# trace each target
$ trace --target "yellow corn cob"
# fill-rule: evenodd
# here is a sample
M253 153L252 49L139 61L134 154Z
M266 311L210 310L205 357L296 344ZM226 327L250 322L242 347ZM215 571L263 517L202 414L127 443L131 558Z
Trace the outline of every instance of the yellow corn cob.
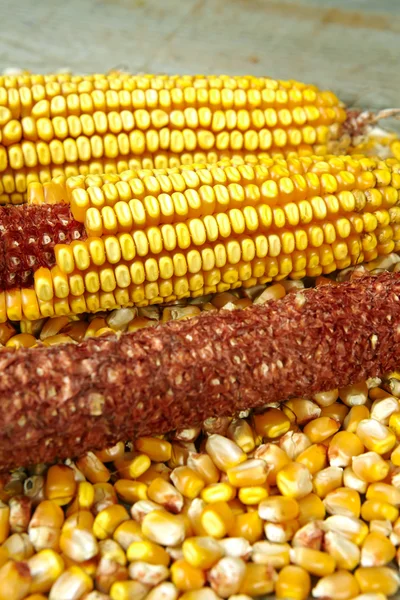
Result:
M219 157L222 153L297 152L326 152L329 142L338 139L347 114L343 106L332 92L294 81L284 81L248 76L136 76L115 73L107 75L73 76L65 74L44 76L38 75L0 76L0 202L24 202L28 181L48 181L51 177L61 173L72 175L126 170L131 159L142 162L139 166L164 168L182 154L214 152Z
M48 185L32 184L29 196L30 204L67 201L76 224L78 238L69 244L55 243L53 268L42 267L34 272L34 288L10 289L0 296L0 321L40 318L46 316L95 311L124 306L155 304L270 281L320 275L400 249L400 208L397 204L400 185L400 165L395 160L387 162L366 158L342 157L307 157L296 159L265 159L254 165L235 165L224 161L216 165L196 165L161 171L128 171L120 175L69 178L65 183L59 179ZM333 422L336 426L315 434L314 442L322 441L337 431L336 420L321 416L321 424ZM290 425L289 416L284 422L284 434ZM51 337L43 342L51 344Z

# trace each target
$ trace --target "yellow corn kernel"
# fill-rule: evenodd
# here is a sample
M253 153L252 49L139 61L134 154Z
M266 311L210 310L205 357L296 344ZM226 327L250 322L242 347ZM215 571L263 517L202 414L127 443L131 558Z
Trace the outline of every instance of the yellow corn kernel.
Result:
M274 591L276 579L276 573L272 566L261 564L247 563L244 578L239 589L239 593L252 597L256 596L256 597L271 593Z
M392 505L387 502L376 500L366 500L363 504L361 508L361 516L365 521L369 521L377 519L386 520L393 522L398 518L399 514L399 509Z
M61 506L69 503L72 499L75 493L76 487L76 483L73 470L69 467L65 465L53 465L48 469L45 486L45 492L46 498L55 502Z
M228 427L227 436L231 439L246 453L250 452L254 449L255 445L254 434L252 429L248 423L245 419L234 419Z
M149 467L150 467L151 463L150 457L144 454L139 454L132 452L125 452L123 456L115 460L114 464L118 471L121 477L136 479L146 472Z
M336 565L335 559L330 555L320 551L304 547L295 547L290 550L290 554L291 562L298 566L302 567L315 576L323 577L331 574L334 572Z
M366 500L375 500L388 503L395 506L400 506L400 490L389 484L380 482L369 484L366 494Z
M396 554L396 548L386 536L377 532L370 532L364 540L361 550L361 567L375 567L384 566L390 563L394 558Z
M205 486L205 483L198 473L189 467L185 466L174 468L170 475L172 481L177 490L184 496L192 500L197 497Z
M254 418L254 424L256 433L262 437L273 438L279 437L287 432L290 426L290 421L283 411L272 408L266 410L264 413L255 415Z
M296 565L288 565L283 567L279 574L276 582L275 593L276 597L280 599L290 598L294 600L307 600L311 590L311 579L307 569L301 567Z
M144 600L147 596L150 587L138 581L114 581L111 586L109 590L109 596L111 600L128 600L132 599L139 600Z
M320 443L336 433L340 427L340 423L334 419L327 417L320 417L311 421L304 427L303 431L308 437L312 443Z
M296 462L304 465L309 471L313 475L325 468L327 464L327 451L326 447L322 444L313 444L307 448L296 457Z
M206 506L201 515L201 524L202 526L209 536L219 539L225 537L234 525L234 516L232 510L226 502L215 502L217 503L212 503Z
M237 514L234 515L234 522L229 534L235 538L243 538L249 542L254 543L262 538L263 534L263 524L261 519L256 510L250 512Z
M143 540L141 541L135 541L131 543L127 549L127 558L129 562L138 561L142 561L147 563L156 565L158 564L168 566L170 562L170 557L166 550L160 545L147 540Z
M149 437L138 438L135 442L135 447L137 451L146 455L150 458L151 461L158 462L166 462L171 459L172 446L168 441L157 438Z
M258 485L243 487L239 488L238 497L241 503L245 505L257 505L263 500L268 497L269 493L269 487L267 483L263 485Z
M360 589L361 593L380 593L386 596L393 596L398 590L400 583L399 575L396 571L388 567L359 567L354 574Z
M148 496L148 486L144 483L127 479L120 479L115 482L115 490L122 501L132 504L140 500L147 500Z
M251 459L227 470L228 481L235 487L246 487L252 485L261 485L267 482L268 466L264 460L258 459Z
M182 546L183 556L187 563L196 568L207 570L214 566L223 555L223 550L218 542L214 538L197 536L197 537L186 538Z
M8 537L10 530L10 525L9 520L10 514L10 510L9 506L0 500L0 544L6 541Z
M306 496L297 500L299 508L299 512L298 517L299 525L302 526L311 521L316 520L323 520L325 516L326 510L323 502L319 496L313 493L311 493Z
M205 502L210 503L223 501L224 502L228 502L234 498L236 494L236 491L234 487L228 483L223 482L208 485L201 491L201 497Z
M343 403L350 407L355 406L363 405L367 402L368 396L368 388L366 382L360 382L362 383L350 385L346 387L339 389L339 396Z
M319 417L321 413L321 408L314 402L301 398L295 398L285 402L283 406L283 410L288 417L292 416L298 425L303 425L310 421Z
M97 457L94 453L89 452L77 460L76 464L78 468L91 483L96 484L94 483L108 482L111 476L109 471L101 461Z
M342 485L343 479L343 469L338 467L327 467L314 475L313 482L313 489L317 496L321 498L325 498L328 493L336 489Z
M112 446L101 451L97 451L95 454L100 461L104 463L110 462L119 458L123 456L125 446L123 442L119 442L113 446ZM94 319L90 325L93 326ZM87 333L87 329L86 331L85 333Z
M313 396L313 399L321 408L333 404L338 399L339 395L339 389L335 389L330 391L318 393Z
M277 475L276 482L279 490L283 496L294 498L301 498L312 492L313 487L311 474L307 467L300 463L292 462L287 465L280 470Z
M388 474L389 470L389 466L378 453L371 451L360 455L353 458L352 463L352 469L357 476L368 483L378 482L384 480Z
M181 559L174 562L170 568L172 582L179 591L187 591L201 589L205 583L205 576L203 570L193 566L185 560Z
M361 509L361 501L359 493L355 490L344 487L340 487L326 494L323 502L328 514L333 515L342 515L359 518Z
M344 421L344 429L351 433L356 433L357 428L359 423L364 419L368 419L370 416L370 412L367 406L363 405L356 405L351 408Z
M169 511L176 514L181 512L184 504L184 499L181 493L171 484L160 477L152 481L147 490L147 494L149 499L164 507Z
M120 505L111 505L99 512L96 517L93 524L93 532L97 539L104 539L111 537L117 527L124 521L129 520L129 516L125 508Z
M0 579L2 583L0 593L0 600L19 600L27 595L31 591L32 579L32 575L27 564L22 562L15 562L11 560L3 565L0 569Z

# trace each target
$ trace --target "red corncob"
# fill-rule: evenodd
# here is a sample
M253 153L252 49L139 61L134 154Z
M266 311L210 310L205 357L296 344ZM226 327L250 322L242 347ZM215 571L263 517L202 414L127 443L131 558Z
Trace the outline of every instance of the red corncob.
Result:
M385 274L378 277L369 277L335 286L324 286L289 295L280 301L233 312L223 311L186 321L173 322L118 337L89 339L80 344L5 351L0 354L0 464L2 469L72 456L135 436L161 433L198 424L207 417L229 415L240 409L255 407L292 396L303 396L355 382L397 368L400 349L400 274Z

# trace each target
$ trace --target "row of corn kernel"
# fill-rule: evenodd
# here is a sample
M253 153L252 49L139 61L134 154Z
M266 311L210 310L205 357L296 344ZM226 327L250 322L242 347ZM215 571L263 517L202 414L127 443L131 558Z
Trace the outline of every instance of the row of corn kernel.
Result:
M1 481L0 538L4 541L0 550L0 584L4 585L3 597L41 599L49 592L49 599L57 600L70 590L72 600L180 598L198 600L257 597L273 591L278 598L306 598L312 586L310 574L319 578L311 593L317 598L356 598L361 593L376 592L378 600L395 593L399 583L398 574L388 566L400 557L400 488L398 438L400 430L399 373L390 373L385 378L315 395L313 399L293 399L251 414L245 413L234 418L210 419L201 427L174 433L168 438L142 438L126 446L122 443L63 465L38 465L28 470L18 469ZM292 281L286 290L281 284L251 291L252 297L238 299L239 294L222 294L205 303L141 309L141 317L119 311L110 314L107 331L128 329L137 318L152 321L187 317L200 310L229 309L278 297L303 283ZM75 326L83 321L59 322L52 320L32 324L46 341L60 327ZM399 258L394 254L368 266L372 270L396 267ZM361 275L362 266L339 273L337 279ZM334 280L319 279L318 284L334 284Z
M253 303L261 304L269 300L279 299L289 292L304 287L304 282L296 280L284 280L279 283L267 284L258 284L252 287L236 289L189 299L173 300L167 305L154 305L139 307L130 307L92 314L82 314L78 316L63 315L51 317L45 317L30 321L24 320L18 322L10 321L0 324L0 347L14 348L33 347L39 344L50 345L61 343L78 343L88 337L108 335L116 331L135 331L143 327L152 326L171 320L190 318L199 314L203 311L217 310L222 308L231 309L245 308ZM349 268L332 275L331 279L320 277L308 281L307 285L317 285L334 282L335 278L341 281L347 278L357 269L356 273L360 274L366 270L377 272L384 269L396 272L400 270L400 257L393 253L363 265ZM400 384L394 379L392 384L397 390Z
M400 486L392 453L392 464L383 458L398 442L392 427L400 413L399 399L389 395L375 380L361 385L318 395L311 399L288 400L281 411L274 407L228 419L209 419L201 427L177 432L166 438L141 438L128 445L121 443L97 453L90 452L74 462L18 470L2 481L0 513L0 598L24 598L31 594L49 594L49 599L58 600L70 590L72 600L91 599L92 588L109 599L156 599L165 592L165 598L226 598L241 594L251 598L274 592L278 598L292 597L305 600L312 587L310 575L319 578L312 590L313 597L352 599L369 592L390 596L397 591L400 581L397 572L388 565L399 559L400 531ZM370 424L381 429L378 440L363 436ZM387 399L392 401L391 413L387 406ZM355 404L348 398L360 398Z

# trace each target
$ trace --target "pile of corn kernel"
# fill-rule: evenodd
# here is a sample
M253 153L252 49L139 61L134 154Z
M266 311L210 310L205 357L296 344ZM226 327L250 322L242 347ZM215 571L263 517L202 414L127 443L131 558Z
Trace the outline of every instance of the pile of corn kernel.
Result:
M42 464L0 475L0 600L249 600L273 595L279 599L305 600L309 597L340 600L383 600L397 593L400 586L400 373L391 373L382 378L305 398L296 398L230 417L206 420L201 426L158 437L146 437L52 465ZM106 335L116 331L131 331L172 319L190 318L204 310L234 309L283 297L302 286L330 284L361 275L365 271L400 270L400 256L393 254L368 264L347 269L331 277L307 281L288 281L155 307L125 309L79 318L58 317L30 322L0 324L0 341L6 348L79 342L89 335Z

